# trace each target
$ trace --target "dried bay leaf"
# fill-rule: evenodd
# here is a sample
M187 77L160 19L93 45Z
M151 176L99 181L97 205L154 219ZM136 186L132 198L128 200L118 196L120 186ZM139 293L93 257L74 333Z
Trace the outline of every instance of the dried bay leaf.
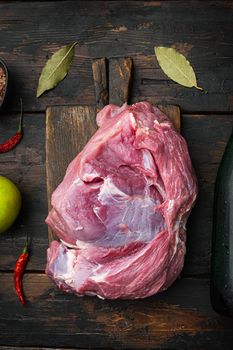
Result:
M162 47L154 47L155 53L160 66L164 72L169 78L182 85L186 87L194 87L200 90L204 90L202 88L197 86L197 82L195 73L189 61L181 54L172 48Z
M61 81L65 78L68 73L71 63L73 59L75 46L78 44L75 41L74 43L64 46L52 55L52 57L48 60L41 73L38 84L37 93L37 97L41 96L44 92L53 88Z

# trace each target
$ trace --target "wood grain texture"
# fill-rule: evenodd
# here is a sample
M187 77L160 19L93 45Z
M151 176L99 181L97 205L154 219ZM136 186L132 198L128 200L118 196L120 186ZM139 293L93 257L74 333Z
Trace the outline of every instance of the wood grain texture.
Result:
M233 32L233 8L230 1L163 1L159 2L149 1L95 1L57 1L55 6L54 1L32 2L14 2L14 7L10 1L0 2L0 17L2 44L0 50L0 56L6 61L9 68L12 93L7 109L18 109L19 96L22 96L26 111L43 111L47 105L80 104L95 105L95 94L91 66L93 59L101 57L132 57L134 64L134 76L130 102L147 99L156 104L179 104L183 111L193 112L216 111L228 112L233 110L233 82L231 78L233 71L232 63L233 51L233 38L229 33ZM198 78L198 83L205 89L206 93L183 87L169 80L161 70L153 54L154 45L174 46L188 58L193 66ZM36 99L36 87L41 70L48 58L61 46L77 40L81 43L76 48L75 58L68 76L55 90L46 93L42 98ZM48 14L56 13L48 20Z
M108 63L106 59L107 58L99 58L101 59L94 60L92 64L93 79L94 83L96 100L96 107L97 111L101 110L104 106L108 104L109 100L108 85L108 71L107 73L108 67Z
M125 103L129 101L130 91L132 79L133 62L131 58L113 58L109 59L109 103L114 104L120 106Z
M4 341L0 341L4 346L43 346L45 343L47 347L72 347L75 343L76 348L135 349L197 349L200 343L203 349L209 348L214 349L231 349L233 320L224 318L214 313L209 302L209 285L207 280L183 279L179 280L167 291L156 296L142 300L126 301L118 301L100 300L95 297L85 297L79 298L71 294L67 294L56 288L44 274L26 274L24 278L24 288L28 305L24 308L20 305L16 297L13 286L13 274L0 274L0 322L1 336ZM11 330L14 324L14 331Z
M88 106L58 107L48 107L46 111L46 163L47 185L48 206L50 210L51 197L52 193L64 177L66 169L70 162L82 149L97 128L95 120L96 115L96 111L95 107ZM49 241L55 239L56 237L50 229L49 232Z

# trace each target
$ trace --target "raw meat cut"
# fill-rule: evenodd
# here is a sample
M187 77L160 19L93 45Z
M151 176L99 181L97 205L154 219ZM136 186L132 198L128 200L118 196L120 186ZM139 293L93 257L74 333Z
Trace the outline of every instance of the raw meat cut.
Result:
M117 298L132 299L148 297L169 287L179 275L182 269L185 255L186 222L197 195L197 183L185 140L175 130L169 119L157 108L146 102L140 102L128 107L127 103L120 107L110 104L97 114L98 129L84 148L70 164L63 180L52 195L52 209L47 217L46 222L62 241L52 241L47 253L47 263L46 272L60 288L80 295L96 295L102 298L113 299Z

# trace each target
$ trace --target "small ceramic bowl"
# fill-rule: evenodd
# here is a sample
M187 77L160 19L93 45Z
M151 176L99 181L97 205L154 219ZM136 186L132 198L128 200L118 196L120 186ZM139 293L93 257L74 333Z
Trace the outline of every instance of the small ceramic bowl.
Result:
M1 107L2 106L6 96L8 81L8 71L6 66L4 62L0 59L0 68L2 68L4 72L6 78L5 81L5 86L2 92L0 92L0 109Z

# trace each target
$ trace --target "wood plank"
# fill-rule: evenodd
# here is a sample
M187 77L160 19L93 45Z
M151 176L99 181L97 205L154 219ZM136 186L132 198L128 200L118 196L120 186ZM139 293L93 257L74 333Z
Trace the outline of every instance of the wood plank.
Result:
M207 280L199 279L182 279L178 281L167 291L156 296L142 300L126 301L117 301L101 300L95 297L85 297L79 298L71 294L67 294L56 288L44 274L25 274L24 283L25 294L29 304L24 308L20 305L16 297L13 285L13 274L0 273L0 316L1 344L7 346L71 347L75 344L77 348L118 349L183 349L200 347L207 349L231 349L233 338L232 328L233 320L219 316L212 310L209 300L209 284ZM216 344L210 341L217 340Z
M97 111L101 110L104 106L108 104L109 99L108 86L107 62L106 58L99 58L101 59L94 60L92 64L93 77L95 89L96 103L96 107Z
M132 79L132 74L133 64L132 59L128 57L129 58L111 58L109 61L109 103L114 104L120 106L129 100L129 93L131 85Z
M95 131L97 127L95 121L96 111L95 107L87 106L62 107L56 106L58 107L48 107L46 111L46 164L47 184L48 206L50 210L51 196L54 190L62 180L68 165L73 158L81 151L91 136ZM50 229L49 232L49 241L57 238Z
M8 105L8 109L18 109L19 96L23 97L25 110L32 111L44 110L47 105L68 104L95 104L95 96L91 65L93 59L105 56L109 58L131 56L134 62L134 78L130 102L147 99L156 104L163 103L180 105L183 111L193 112L202 111L233 111L233 83L231 78L232 72L233 40L230 34L233 30L233 8L230 1L213 1L204 2L195 0L191 2L183 1L168 1L156 2L130 1L126 3L122 1L97 2L87 1L57 1L56 6L56 15L47 20L48 14L54 11L54 1L38 2L16 2L13 7L11 2L1 2L0 8L1 33L5 44L1 46L0 55L8 63L10 74L10 83L13 92ZM197 75L199 85L205 87L206 93L182 87L168 79L159 67L152 50L155 45L174 46L186 55L192 64ZM80 46L76 48L76 55L68 76L56 89L45 94L40 98L36 100L36 88L40 72L49 56L62 45L76 40L80 41Z
M47 207L45 161L45 118L43 114L33 115L24 114L25 133L23 141L14 151L0 155L0 173L12 179L19 187L23 195L23 210L17 222L7 233L0 235L0 270L12 270L16 259L25 242L25 237L27 232L33 236L32 256L27 269L43 271L46 263L46 251L48 244L47 226L44 222L48 212ZM187 251L184 274L209 274L211 236L212 230L212 210L214 182L218 166L226 144L231 132L233 120L233 115L182 115L182 134L187 140L190 152L199 180L199 195L197 203L191 214L188 224L187 233ZM9 114L0 118L0 142L15 132L18 121L18 115Z

